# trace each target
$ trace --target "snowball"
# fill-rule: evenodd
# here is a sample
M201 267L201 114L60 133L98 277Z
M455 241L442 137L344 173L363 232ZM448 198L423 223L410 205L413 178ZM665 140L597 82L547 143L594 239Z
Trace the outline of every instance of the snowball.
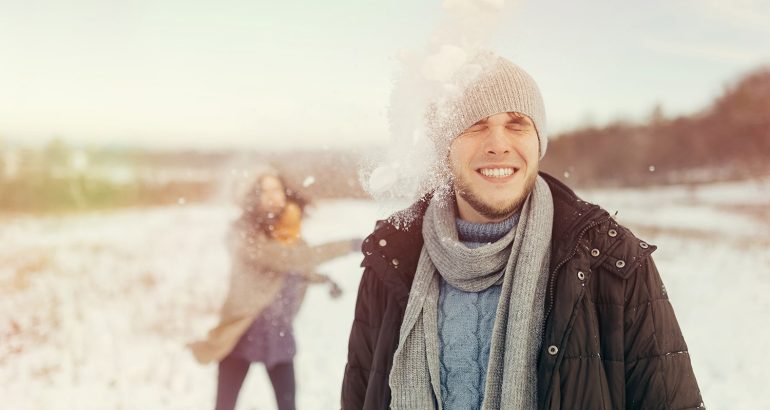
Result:
M372 172L369 178L368 188L369 192L374 194L377 193L379 194L384 193L393 189L398 179L398 171L397 167L390 165L378 167Z

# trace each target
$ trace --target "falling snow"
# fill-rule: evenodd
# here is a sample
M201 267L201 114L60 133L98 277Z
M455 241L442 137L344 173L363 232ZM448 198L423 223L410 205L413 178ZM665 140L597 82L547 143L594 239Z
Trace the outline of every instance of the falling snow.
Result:
M305 178L302 183L302 186L306 188L309 187L315 183L315 177L311 175Z

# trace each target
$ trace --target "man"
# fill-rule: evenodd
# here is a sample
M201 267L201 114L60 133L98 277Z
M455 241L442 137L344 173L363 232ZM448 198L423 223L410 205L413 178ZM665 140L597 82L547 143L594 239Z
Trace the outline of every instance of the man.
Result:
M548 147L544 106L536 83L523 69L497 56L482 53L472 62L480 70L462 90L431 109L427 127L441 157L447 159L449 189L436 189L404 212L379 223L364 243L363 273L351 335L342 391L343 409L573 409L704 408L687 350L664 287L650 255L656 248L638 239L600 207L580 200L569 188L537 168ZM395 223L406 215L415 220L406 225Z

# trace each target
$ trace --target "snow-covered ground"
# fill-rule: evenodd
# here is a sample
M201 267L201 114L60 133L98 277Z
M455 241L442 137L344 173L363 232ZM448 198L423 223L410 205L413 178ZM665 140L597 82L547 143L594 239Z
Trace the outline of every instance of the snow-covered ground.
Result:
M222 241L227 222L238 212L229 206L184 206L130 210L55 218L20 217L0 219L0 407L6 409L212 409L216 366L198 366L184 344L202 335L213 324L227 284L228 262ZM582 192L584 199L601 204L644 239L659 246L655 256L690 349L694 367L707 405L714 409L768 408L762 394L770 376L770 359L763 352L770 343L770 329L765 325L770 309L770 180L702 186ZM339 393L360 268L360 256L353 254L325 264L323 270L337 280L346 291L341 299L329 299L326 288L311 288L296 322L297 343L298 408L306 409L338 409ZM367 235L377 218L387 215L395 206L384 207L368 201L345 200L318 203L302 230L310 242ZM273 394L263 368L254 366L244 385L238 409L275 409Z

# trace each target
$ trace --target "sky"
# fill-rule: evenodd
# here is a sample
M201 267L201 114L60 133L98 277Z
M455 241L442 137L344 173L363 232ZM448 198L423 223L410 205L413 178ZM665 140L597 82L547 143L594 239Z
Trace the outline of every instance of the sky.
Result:
M688 114L702 109L742 75L770 61L770 1L655 0L633 3L594 0L578 2L509 0L355 1L170 0L166 1L32 0L23 2L0 0L0 143L41 144L56 137L74 144L184 149L258 148L267 149L369 146L392 140L388 115L395 80L405 68L401 55L427 49L450 32L457 38L465 30L483 30L485 45L527 69L539 83L545 102L552 134L587 124L601 125L616 119L643 120L658 103L668 115ZM495 19L454 25L447 11L472 4L495 13Z

